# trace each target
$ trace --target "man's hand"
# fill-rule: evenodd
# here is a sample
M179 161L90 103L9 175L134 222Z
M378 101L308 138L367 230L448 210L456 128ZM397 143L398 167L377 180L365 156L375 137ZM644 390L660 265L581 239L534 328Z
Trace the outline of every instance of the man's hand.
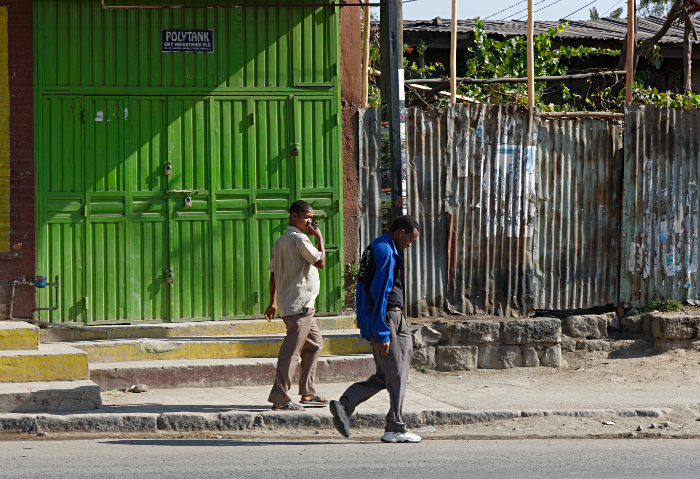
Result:
M270 304L266 309L264 314L268 322L270 322L275 316L277 311L277 307L276 304Z
M320 228L312 225L310 225L307 230L311 236L313 236L317 238L318 239L322 239L322 236Z
M386 341L388 342L381 343L377 343L377 349L379 353L383 356L387 356L389 352L390 342L391 341Z

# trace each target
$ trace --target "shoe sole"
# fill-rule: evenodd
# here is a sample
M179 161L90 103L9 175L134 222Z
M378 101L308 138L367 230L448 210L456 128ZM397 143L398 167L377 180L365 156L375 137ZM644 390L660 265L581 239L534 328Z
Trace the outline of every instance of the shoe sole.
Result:
M349 438L350 434L349 427L344 424L340 418L337 410L335 401L331 401L329 405L330 411L333 417L333 424L336 429L340 434L346 438Z

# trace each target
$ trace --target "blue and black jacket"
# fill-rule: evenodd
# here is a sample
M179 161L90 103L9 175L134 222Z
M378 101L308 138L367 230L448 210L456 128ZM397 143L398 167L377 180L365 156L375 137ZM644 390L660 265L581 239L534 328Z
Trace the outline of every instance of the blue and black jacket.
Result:
M363 252L358 279L356 300L357 324L364 339L369 341L374 336L379 344L389 341L390 329L384 320L385 316L389 294L394 286L394 274L396 263L402 260L391 237L386 233L374 240Z

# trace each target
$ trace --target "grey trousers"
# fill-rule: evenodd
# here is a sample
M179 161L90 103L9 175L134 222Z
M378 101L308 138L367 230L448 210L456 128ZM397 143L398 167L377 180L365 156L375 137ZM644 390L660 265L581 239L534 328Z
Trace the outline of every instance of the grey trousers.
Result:
M388 356L383 356L378 353L376 339L374 337L371 341L376 368L376 373L365 381L356 383L349 387L340 398L340 402L345 409L348 416L352 414L357 406L369 399L384 388L389 392L390 402L390 408L386 418L385 432L407 432L408 430L402 420L402 410L406 389L406 385L413 352L412 338L405 319L400 311L387 311L385 320L390 329L390 344Z
M278 356L278 360L274 385L269 395L268 401L274 404L283 405L292 400L288 393L291 387L291 382L300 360L301 366L299 381L299 394L303 396L315 396L316 392L314 384L318 360L323 346L323 338L314 317L315 310L310 307L305 315L299 314L282 317L287 329L287 334L281 346Z

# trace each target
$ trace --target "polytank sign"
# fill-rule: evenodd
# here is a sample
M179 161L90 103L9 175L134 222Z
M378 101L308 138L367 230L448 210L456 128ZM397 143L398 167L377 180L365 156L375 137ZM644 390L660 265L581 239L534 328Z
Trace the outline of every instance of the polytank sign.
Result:
M37 1L35 38L36 76L38 270L50 277L61 274L59 310L42 312L42 319L54 322L91 324L206 320L259 317L269 301L269 261L272 244L286 230L289 204L299 198L309 202L320 219L327 252L326 268L320 272L322 287L315 308L320 312L339 312L343 306L341 166L338 8L306 7L103 10L99 0ZM37 293L39 306L51 306L48 290ZM118 4L153 5L152 1L140 0Z

